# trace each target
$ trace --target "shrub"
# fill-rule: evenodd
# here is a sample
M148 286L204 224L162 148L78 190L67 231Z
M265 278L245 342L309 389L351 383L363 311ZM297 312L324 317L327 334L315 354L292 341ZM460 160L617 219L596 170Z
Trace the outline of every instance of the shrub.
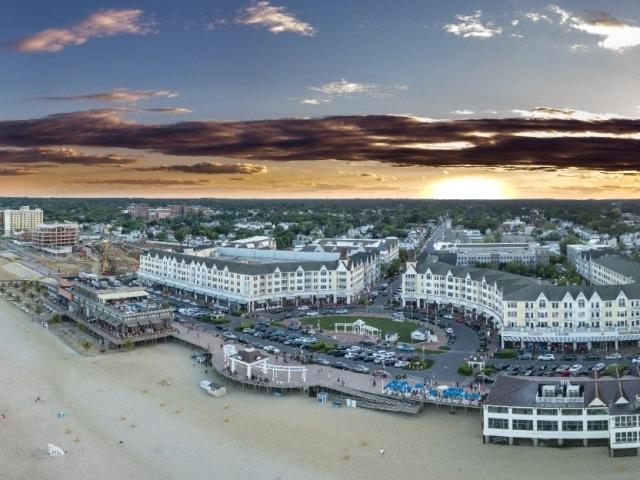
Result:
M463 364L459 366L457 370L458 374L465 376L469 376L473 374L473 368L469 365L467 363L463 363Z
M496 372L496 369L494 365L492 364L486 364L482 371L485 375L490 375Z
M515 350L511 349L502 349L504 350L499 350L494 353L494 357L497 358L506 359L515 358L517 357L517 353Z

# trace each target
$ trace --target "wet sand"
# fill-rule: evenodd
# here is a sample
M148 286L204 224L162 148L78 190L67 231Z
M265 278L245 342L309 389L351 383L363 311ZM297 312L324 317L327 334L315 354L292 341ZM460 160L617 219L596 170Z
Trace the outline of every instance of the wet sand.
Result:
M417 418L322 405L311 399L295 396L280 398L255 394L232 388L224 399L209 398L197 385L204 376L202 367L193 365L186 348L171 343L135 349L131 352L86 358L74 352L55 336L0 299L0 412L8 417L0 422L0 479L178 479L258 476L262 479L381 479L396 478L517 479L561 478L566 479L606 478L637 478L638 458L609 458L606 448L554 449L482 445L479 413L451 415L431 408ZM50 442L68 451L66 456L54 458L46 456L46 445ZM46 400L46 405L33 402L36 395ZM57 411L65 411L64 419L56 418Z

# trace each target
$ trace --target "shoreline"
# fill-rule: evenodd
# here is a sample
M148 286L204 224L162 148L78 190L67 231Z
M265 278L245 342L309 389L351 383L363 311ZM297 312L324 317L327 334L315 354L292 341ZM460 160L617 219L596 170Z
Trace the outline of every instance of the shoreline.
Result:
M101 357L83 357L66 346L58 337L30 322L22 313L0 299L0 362L5 368L0 380L0 412L8 416L0 424L0 448L3 452L0 476L11 480L37 478L77 480L91 478L181 479L211 476L211 471L234 478L248 474L260 474L262 478L355 479L389 478L400 473L407 479L427 475L439 478L454 476L460 480L490 478L501 480L511 478L513 469L522 470L522 479L553 475L576 480L589 473L609 478L635 478L636 459L609 459L605 448L551 449L482 445L479 416L474 414L450 416L432 409L416 418L347 408L338 409L298 396L268 398L233 387L223 399L213 399L202 392L197 383L204 378L202 368L193 365L187 348L171 343L137 348L129 352ZM49 458L44 450L49 442L69 451L64 457ZM35 396L47 399L44 405L33 403ZM64 419L56 418L57 411L65 411ZM385 448L385 456L378 455L379 448Z

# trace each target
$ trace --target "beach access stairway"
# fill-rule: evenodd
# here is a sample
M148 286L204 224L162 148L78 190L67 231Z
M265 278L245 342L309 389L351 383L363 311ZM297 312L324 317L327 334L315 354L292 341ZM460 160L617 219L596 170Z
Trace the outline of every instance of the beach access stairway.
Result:
M356 400L356 406L358 407L392 412L412 414L418 414L422 409L422 404L419 402L398 399L384 395L375 394L347 387L330 385L326 387L319 386L320 389L332 390L340 396L346 397Z

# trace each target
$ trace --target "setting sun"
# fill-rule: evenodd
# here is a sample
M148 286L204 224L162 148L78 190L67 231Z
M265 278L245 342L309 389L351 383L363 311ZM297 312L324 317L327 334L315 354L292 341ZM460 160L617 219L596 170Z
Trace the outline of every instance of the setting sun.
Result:
M426 197L438 199L505 199L511 197L508 187L500 180L481 177L458 177L439 181L432 185L426 187Z

